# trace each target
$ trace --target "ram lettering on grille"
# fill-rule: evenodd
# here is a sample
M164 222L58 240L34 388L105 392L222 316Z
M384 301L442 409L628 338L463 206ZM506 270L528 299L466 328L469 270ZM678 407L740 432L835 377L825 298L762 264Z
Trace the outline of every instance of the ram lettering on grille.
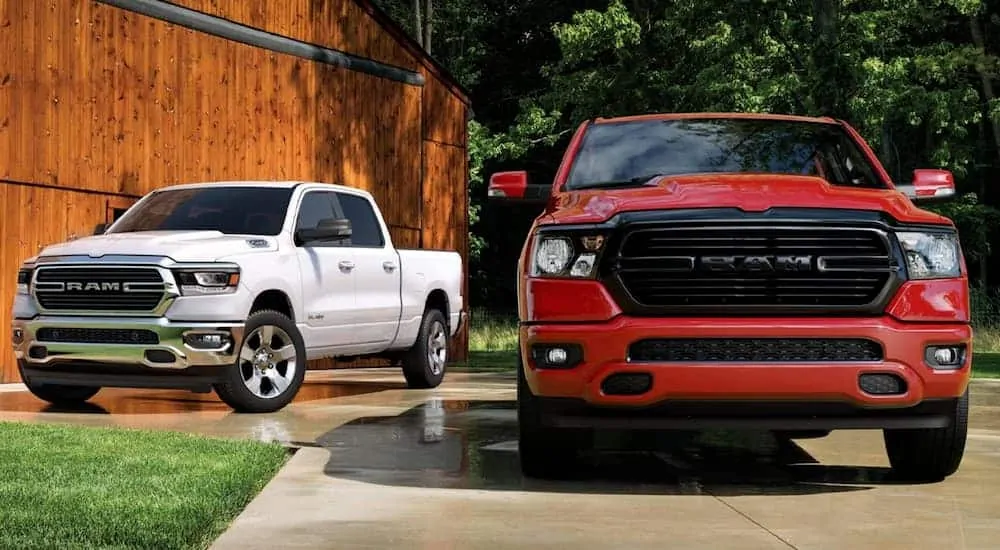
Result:
M120 268L94 267L85 266L68 268L58 267L47 267L39 268L34 285L34 292L40 306L48 310L103 311L131 311L142 312L154 310L164 297L165 288L164 281L155 268L124 267Z
M660 314L709 308L724 309L732 313L830 308L860 312L876 304L894 278L895 270L887 238L877 230L862 228L718 223L695 227L668 225L620 228L623 234L608 281L611 286L617 286L626 311Z

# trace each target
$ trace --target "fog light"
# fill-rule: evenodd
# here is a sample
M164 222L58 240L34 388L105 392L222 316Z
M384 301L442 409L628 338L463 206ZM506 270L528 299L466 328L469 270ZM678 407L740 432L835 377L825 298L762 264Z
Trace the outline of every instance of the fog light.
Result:
M14 345L20 345L23 341L24 334L23 333L23 329L19 328L14 328L12 332L12 341Z
M579 345L575 344L551 343L553 344L533 344L531 347L531 358L534 364L538 368L567 369L575 366L582 362L583 358L583 353L582 349Z
M220 349L226 346L230 343L230 339L228 335L221 333L193 333L184 335L184 340L185 344L192 348L198 349L209 350Z
M960 345L938 346L928 346L925 351L925 360L928 365L936 369L956 369L961 367L965 363L966 349L964 344Z
M552 348L547 351L546 358L547 362L556 365L562 364L566 362L568 358L568 354L567 351L561 348Z
M944 365L953 364L957 359L958 355L957 351L951 348L938 348L934 353L934 358L937 363Z

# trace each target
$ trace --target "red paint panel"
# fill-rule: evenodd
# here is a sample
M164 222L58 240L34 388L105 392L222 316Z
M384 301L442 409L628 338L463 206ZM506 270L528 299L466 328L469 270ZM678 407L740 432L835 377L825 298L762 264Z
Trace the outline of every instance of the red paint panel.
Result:
M898 320L914 322L956 322L965 323L970 322L970 300L967 279L957 279L914 281L909 281L899 290L887 309L887 313Z
M547 397L581 397L596 405L649 405L665 399L840 400L864 406L912 405L929 398L955 398L965 390L970 376L971 352L962 368L954 371L934 371L923 362L924 347L933 344L971 344L971 328L964 324L901 323L890 318L766 318L744 319L708 318L640 318L619 316L604 323L532 325L521 327L522 354L535 342L578 343L584 348L584 363L570 370L537 370L528 362L525 375L534 394ZM749 364L745 363L667 363L637 364L626 362L628 344L640 339L657 337L688 338L810 338L867 338L880 342L885 350L884 362L876 363ZM634 372L638 370L652 373L654 382L652 390L640 396L606 396L599 391L600 382L613 372ZM873 396L862 393L858 387L858 376L866 372L895 372L907 381L908 393L896 396Z

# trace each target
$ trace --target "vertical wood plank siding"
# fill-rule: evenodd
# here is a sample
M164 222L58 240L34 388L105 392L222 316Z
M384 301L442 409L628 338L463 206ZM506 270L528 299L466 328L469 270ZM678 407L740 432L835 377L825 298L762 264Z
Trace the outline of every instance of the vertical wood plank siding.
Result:
M397 247L455 248L466 258L464 104L428 73L426 86L415 86L226 40L89 0L0 0L0 49L7 58L0 66L0 223L4 243L0 257L0 324L8 327L17 266L42 246L89 233L95 224L106 221L109 201L128 201L163 185L197 181L253 179L307 180L339 183L369 190L379 202ZM284 2L229 0L185 0L179 4L285 35L416 70L419 62L351 0L291 0ZM0 339L0 382L17 381L16 367L8 338ZM465 336L458 339L453 353L465 358ZM426 175L421 151L427 149L428 157ZM454 115L461 124L440 120Z

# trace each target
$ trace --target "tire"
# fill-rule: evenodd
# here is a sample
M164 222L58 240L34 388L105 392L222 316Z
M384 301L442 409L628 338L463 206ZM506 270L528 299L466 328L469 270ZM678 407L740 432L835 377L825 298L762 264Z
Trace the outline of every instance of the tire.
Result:
M827 437L831 432L831 430L784 430L782 431L776 431L775 436L780 439L815 439Z
M266 413L280 410L293 400L303 384L306 367L306 355L304 341L294 322L285 314L270 310L261 310L251 314L245 324L244 338L240 345L240 352L235 364L227 368L223 381L213 387L222 401L238 413ZM266 341L269 334L272 340Z
M524 373L524 366L519 351L517 370L517 414L519 435L518 442L518 451L521 471L525 477L543 479L569 479L579 472L579 452L587 441L585 432L544 426L543 414L537 397L532 394Z
M30 393L43 400L56 405L66 406L77 405L86 402L97 394L101 389L100 387L54 384L37 384L33 383L24 375L23 368L19 362L18 366L20 377Z
M954 408L950 411L951 423L946 428L884 430L884 441L889 460L894 473L899 477L907 481L926 482L940 481L956 472L962 461L967 438L969 398L968 390L954 402Z
M438 387L444 379L450 346L450 337L448 324L443 313L437 309L428 309L424 313L416 341L407 353L403 360L402 371L408 387L414 389L426 389Z

